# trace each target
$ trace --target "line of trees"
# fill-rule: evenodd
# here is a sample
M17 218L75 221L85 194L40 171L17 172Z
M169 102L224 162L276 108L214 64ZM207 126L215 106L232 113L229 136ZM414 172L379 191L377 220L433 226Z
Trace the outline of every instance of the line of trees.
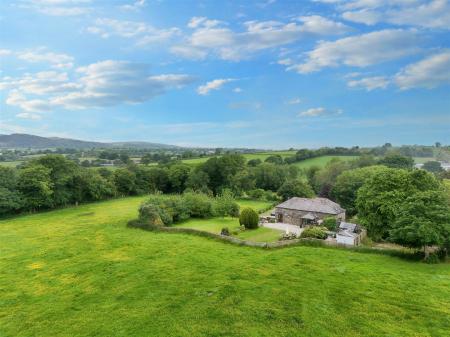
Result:
M20 168L0 167L0 215L54 208L86 202L97 201L119 196L138 195L157 192L168 193L181 193L185 191L194 191L212 195L219 195L228 188L237 196L245 194L259 198L263 197L277 199L276 192L284 185L283 196L287 195L289 185L296 188L291 193L298 194L302 192L299 186L291 183L298 179L299 171L296 167L265 162L255 166L248 165L243 155L233 154L226 154L220 157L213 157L204 163L194 167L179 162L155 166L144 166L131 163L115 170L104 168L86 168L61 155L50 154L30 161ZM311 195L311 188L306 186L305 195Z

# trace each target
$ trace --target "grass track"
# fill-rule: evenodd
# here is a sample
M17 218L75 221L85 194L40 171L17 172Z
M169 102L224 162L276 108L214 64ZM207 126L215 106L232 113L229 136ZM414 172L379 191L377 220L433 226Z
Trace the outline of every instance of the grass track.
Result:
M450 329L450 266L410 262L384 255L365 254L342 250L307 247L292 247L270 251L247 247L240 247L189 235L146 232L125 227L126 221L136 216L138 205L144 198L138 197L103 202L0 221L0 337L113 336L117 337L164 336L315 336L365 336L437 337L447 336Z

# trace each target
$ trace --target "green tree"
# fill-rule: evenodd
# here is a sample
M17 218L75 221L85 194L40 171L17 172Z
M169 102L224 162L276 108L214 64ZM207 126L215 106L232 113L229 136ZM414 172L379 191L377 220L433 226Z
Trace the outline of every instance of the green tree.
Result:
M195 169L190 172L190 173L188 178L186 182L186 188L196 191L203 192L208 190L209 177L207 173L199 169Z
M283 164L283 159L280 154L279 156L278 154L276 155L272 155L266 158L265 161L265 162L269 163L273 163L274 164L279 165Z
M259 219L258 213L253 209L248 207L242 210L239 216L239 222L241 226L245 226L245 228L250 229L254 229L258 227Z
M53 187L52 202L54 206L62 205L66 205L74 201L73 194L72 183L74 176L78 173L80 169L78 165L61 155L55 155L46 155L31 162L30 165L41 165L49 169L51 182Z
M436 161L429 161L425 162L422 168L427 171L429 172L436 173L440 173L444 171L444 170L441 165L440 162Z
M300 180L286 180L283 184L277 191L278 195L284 200L287 200L293 197L301 197L310 198L314 196L314 192L309 184Z
M433 191L440 189L439 183L433 175L423 170L417 170L409 171L401 169L386 168L376 172L370 179L369 178L357 192L356 206L358 213L358 217L367 230L372 239L376 240L388 238L391 229L396 219L396 215L399 207L405 199L418 192Z
M134 173L129 170L125 168L120 168L114 171L114 182L117 190L120 195L124 196L134 194L136 190L136 177L135 173Z
M19 211L23 206L23 202L21 194L17 191L10 190L6 188L2 187L0 187L0 215L10 214Z
M182 164L175 164L177 165L173 165L169 168L168 175L170 185L173 192L179 193L183 192L186 188L186 183L189 177L189 176L191 169L188 165Z
M288 174L287 170L285 166L281 166L270 163L262 163L253 169L253 174L255 178L255 182L256 188L260 188L266 190L277 191L285 181L287 178Z
M388 154L383 158L379 160L379 164L384 165L391 168L410 169L412 169L414 165L414 161L413 158L395 153L391 153L389 154Z
M345 209L348 216L352 216L356 214L356 199L358 190L369 179L378 172L385 168L382 166L370 166L367 167L344 171L338 176L334 185L331 191L331 197L335 200Z
M21 170L18 179L18 190L23 194L25 207L30 210L36 210L45 207L49 207L52 205L53 185L50 176L51 170L44 166L35 164L27 167Z
M430 246L443 246L450 241L450 209L447 198L442 191L427 191L425 192L418 192L408 197L399 205L396 219L393 224L393 228L389 232L389 236L390 240L396 243L413 248L422 248L427 259Z

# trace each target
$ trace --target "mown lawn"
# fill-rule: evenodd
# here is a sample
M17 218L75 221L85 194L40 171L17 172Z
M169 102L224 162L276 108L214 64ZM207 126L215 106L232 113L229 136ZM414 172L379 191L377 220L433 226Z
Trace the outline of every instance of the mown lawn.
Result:
M0 221L0 337L83 336L128 337L153 336L347 336L402 336L447 336L450 329L450 268L449 264L431 265L407 261L385 255L367 254L329 248L298 247L270 250L236 246L192 235L147 232L126 227L126 221L137 216L137 207L144 198L127 198Z

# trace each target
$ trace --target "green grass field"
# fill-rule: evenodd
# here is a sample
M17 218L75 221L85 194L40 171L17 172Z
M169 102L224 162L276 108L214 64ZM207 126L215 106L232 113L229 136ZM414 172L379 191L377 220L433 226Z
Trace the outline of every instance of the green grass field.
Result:
M94 336L98 337L185 336L283 336L408 337L447 336L450 329L450 264L429 265L378 254L359 253L345 250L299 246L273 250L237 246L193 235L147 232L126 227L126 222L137 216L137 206L146 197L132 197L7 219L0 222L0 337L60 337Z
M22 163L24 162L22 161L9 161L4 162L0 162L0 166L9 167L13 168Z
M292 165L294 165L301 169L306 169L313 166L323 167L332 160L336 158L345 161L353 160L358 158L358 156L322 156L320 157L319 157L308 159L296 163Z
M243 155L247 161L253 159L259 159L263 161L268 157L272 155L279 155L283 157L284 158L291 156L292 156L297 152L295 151L273 151L269 152L264 152L247 154L243 154ZM187 159L181 161L184 163L194 165L200 164L206 162L210 157L201 157L203 158L199 158Z

